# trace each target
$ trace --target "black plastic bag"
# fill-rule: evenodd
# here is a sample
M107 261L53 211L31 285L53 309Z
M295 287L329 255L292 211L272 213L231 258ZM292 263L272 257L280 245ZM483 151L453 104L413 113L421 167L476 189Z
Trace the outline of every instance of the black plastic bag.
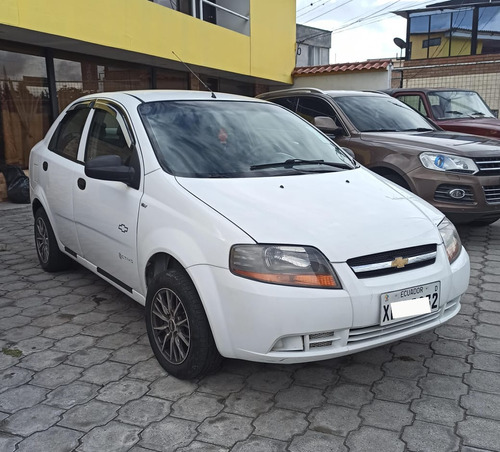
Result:
M8 165L0 165L0 170L4 175L6 182L8 200L14 203L26 204L30 203L29 183L29 179L19 167Z

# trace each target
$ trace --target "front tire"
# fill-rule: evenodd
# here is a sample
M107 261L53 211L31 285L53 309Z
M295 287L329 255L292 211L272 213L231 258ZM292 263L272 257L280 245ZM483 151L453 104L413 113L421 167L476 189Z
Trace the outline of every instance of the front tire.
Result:
M172 375L181 379L191 379L203 376L216 370L219 366L222 359L216 347L204 309L196 289L187 274L178 270L170 270L154 277L148 288L145 310L146 323L149 340L155 356L164 369Z
M71 262L69 257L64 254L60 250L51 225L46 213L43 208L39 208L35 213L34 218L34 235L37 255L41 266L46 272L55 272L64 270L69 267Z

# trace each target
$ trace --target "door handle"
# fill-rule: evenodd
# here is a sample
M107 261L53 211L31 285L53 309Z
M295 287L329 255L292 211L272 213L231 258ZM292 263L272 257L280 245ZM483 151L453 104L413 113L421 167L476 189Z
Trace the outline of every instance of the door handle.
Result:
M86 187L86 181L82 178L78 178L77 183L78 187L82 190L84 190Z

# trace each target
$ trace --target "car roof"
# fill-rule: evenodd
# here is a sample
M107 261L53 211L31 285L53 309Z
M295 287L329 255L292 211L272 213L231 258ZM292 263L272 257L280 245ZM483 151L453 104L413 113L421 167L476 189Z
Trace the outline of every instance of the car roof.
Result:
M399 88L383 90L383 92L390 94L395 93L411 92L418 91L428 93L428 92L445 91L468 92L475 92L475 91L467 89L451 88L420 88L416 87L414 88Z
M376 96L383 97L387 97L387 94L379 91L368 91L342 90L329 90L324 92L332 97L348 97L353 96L360 97L358 96L371 97Z
M104 98L109 99L123 99L124 94L125 95L131 96L142 102L170 101L177 100L213 100L259 102L258 99L243 96L224 93L205 91L183 90L129 90L127 91L106 92L90 94L80 99L100 99Z
M358 90L323 90L315 88L290 88L288 89L273 91L262 94L256 97L263 99L270 99L278 97L290 96L294 95L298 96L303 95L326 95L332 97L364 96L368 97L373 96L387 97L387 94L381 91L369 90L364 91Z

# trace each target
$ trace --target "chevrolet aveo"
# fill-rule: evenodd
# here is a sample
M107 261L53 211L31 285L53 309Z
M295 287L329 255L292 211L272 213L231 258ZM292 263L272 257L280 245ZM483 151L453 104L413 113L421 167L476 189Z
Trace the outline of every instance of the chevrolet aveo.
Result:
M63 270L72 258L144 306L149 343L162 367L178 378L194 378L215 370L224 357L271 363L293 363L328 359L368 349L432 329L456 315L469 280L469 258L453 225L436 209L409 192L365 169L312 125L279 105L233 95L186 91L133 91L89 95L69 104L30 155L30 179L36 249L41 266L48 271Z

